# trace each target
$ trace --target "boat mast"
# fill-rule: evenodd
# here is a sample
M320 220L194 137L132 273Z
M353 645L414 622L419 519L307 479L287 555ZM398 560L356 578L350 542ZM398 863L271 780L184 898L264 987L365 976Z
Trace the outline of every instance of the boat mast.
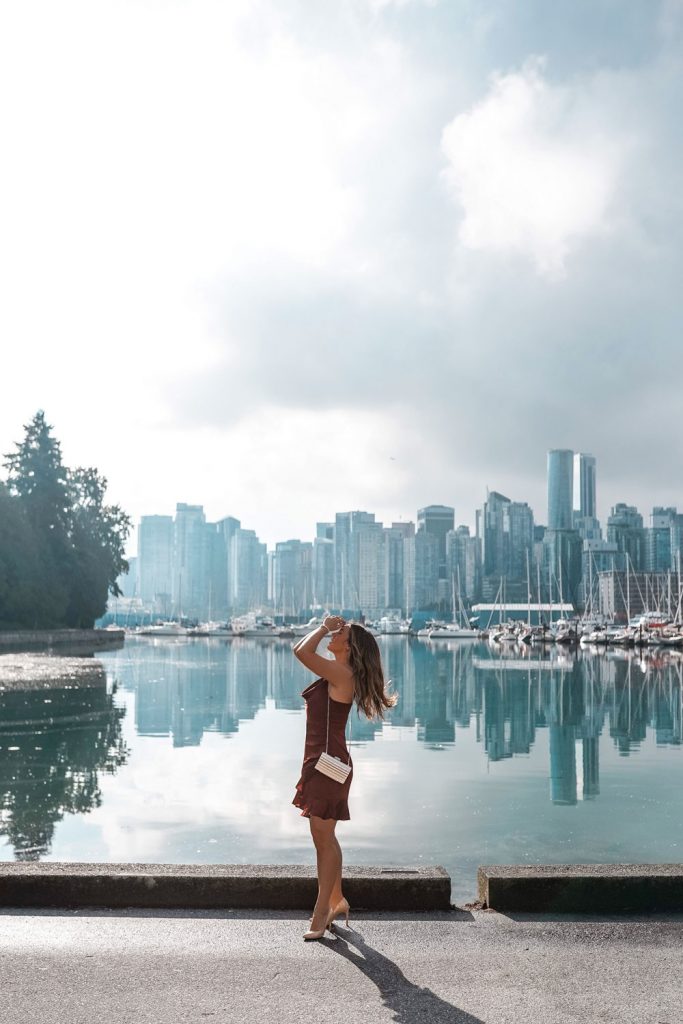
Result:
M563 601L563 588L562 565L562 557L560 551L559 568L559 604L560 602L559 619L561 620L564 614L563 609L564 602Z
M631 616L630 607L630 556L627 551L626 572L626 587L627 591L626 595L627 611L627 625L630 625Z

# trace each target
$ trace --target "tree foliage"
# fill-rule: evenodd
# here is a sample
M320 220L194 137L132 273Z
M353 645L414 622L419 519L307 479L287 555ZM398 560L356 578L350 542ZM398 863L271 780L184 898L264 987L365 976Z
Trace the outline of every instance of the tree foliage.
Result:
M56 627L87 628L104 613L109 593L119 596L117 577L128 570L123 548L131 526L130 519L119 506L105 504L107 481L93 468L70 469L63 464L60 444L52 435L43 412L39 411L25 428L25 437L5 459L8 475L6 487L0 483L0 628L52 628Z

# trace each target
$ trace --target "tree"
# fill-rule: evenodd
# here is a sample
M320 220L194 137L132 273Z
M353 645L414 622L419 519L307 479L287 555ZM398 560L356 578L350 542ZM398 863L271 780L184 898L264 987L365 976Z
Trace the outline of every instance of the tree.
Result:
M68 596L65 588L50 567L50 554L29 520L19 500L11 495L5 485L0 482L0 628L51 628L60 624L66 612Z
M9 469L7 483L11 492L20 498L29 518L38 529L58 535L66 535L69 508L68 473L62 462L61 446L51 435L52 427L46 423L44 413L41 409L26 427L24 441L15 444L16 452L5 457L5 467Z
M25 440L15 445L16 451L6 457L5 465L9 470L7 485L2 496L9 526L0 532L0 624L20 622L28 627L64 625L74 628L88 628L105 612L108 593L120 596L117 577L129 569L124 554L124 545L131 526L130 519L119 506L105 504L106 480L93 468L79 468L72 471L63 465L60 444L52 435L43 412L39 411L25 428Z
M106 478L99 476L96 469L79 467L68 475L70 502L70 537L76 557L71 582L69 606L67 613L67 623L75 628L84 628L105 613L108 593L118 596L122 594L116 579L128 570L128 563L124 557L124 547L131 525L131 520L118 505L106 505L104 501L107 484Z

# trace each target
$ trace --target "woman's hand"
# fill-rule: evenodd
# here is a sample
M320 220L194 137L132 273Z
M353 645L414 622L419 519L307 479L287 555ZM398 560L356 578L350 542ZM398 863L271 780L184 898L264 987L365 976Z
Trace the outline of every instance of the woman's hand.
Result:
M330 615L325 617L322 625L326 627L330 633L338 632L345 624L345 620L340 616L334 616Z

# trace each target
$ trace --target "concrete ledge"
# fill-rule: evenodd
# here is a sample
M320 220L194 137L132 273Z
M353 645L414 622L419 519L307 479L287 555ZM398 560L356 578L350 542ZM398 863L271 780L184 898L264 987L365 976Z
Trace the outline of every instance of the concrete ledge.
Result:
M0 650L23 651L65 649L72 651L81 650L85 652L100 650L116 649L122 646L125 640L125 630L89 629L56 629L54 630L32 630L0 631Z
M683 864L574 864L570 865L485 865L478 868L478 892L480 901L490 908L499 911L578 913L624 913L683 912Z
M295 865L209 865L125 863L116 864L40 862L24 863L0 863L0 906L81 906L187 908L290 909L310 909L316 901L317 885L315 867ZM344 866L344 891L352 907L376 910L418 911L450 910L450 877L442 867L394 868Z

